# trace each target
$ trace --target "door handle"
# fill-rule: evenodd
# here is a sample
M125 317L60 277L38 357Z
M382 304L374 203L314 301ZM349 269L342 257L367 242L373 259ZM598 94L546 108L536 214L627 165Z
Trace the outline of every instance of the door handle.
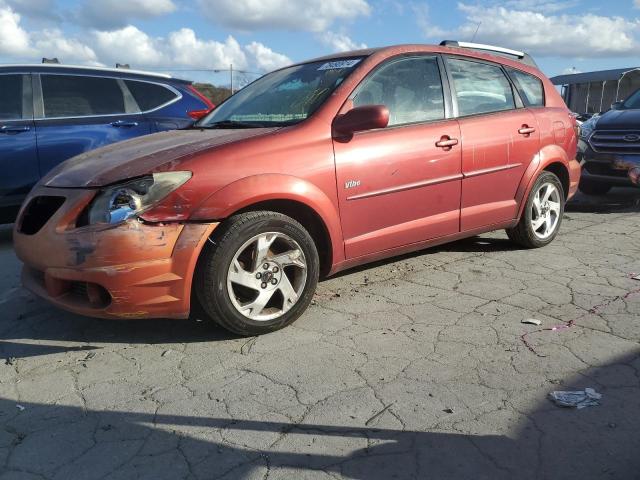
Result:
M1 127L0 128L0 133L9 134L16 134L24 132L30 131L30 127L28 126L3 126Z
M447 151L451 150L453 146L458 145L459 141L458 139L452 138L447 135L443 135L439 141L435 143L435 146L439 148L443 148L446 152Z
M112 127L121 128L129 128L138 126L138 122L133 121L129 121L119 120L111 123Z
M519 135L520 134L528 137L528 136L536 131L536 129L525 124L518 130Z

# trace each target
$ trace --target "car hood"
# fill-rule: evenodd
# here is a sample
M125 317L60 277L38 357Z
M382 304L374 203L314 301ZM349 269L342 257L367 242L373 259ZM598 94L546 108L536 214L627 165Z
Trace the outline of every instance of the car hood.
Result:
M66 188L99 187L148 174L182 158L220 146L273 132L279 128L257 128L251 129L231 130L227 129L217 130L200 130L196 129L166 132L145 136L93 150L67 160L50 172L42 181L45 186Z
M599 117L596 124L596 128L600 130L627 130L640 129L640 110L635 109L633 110L610 110Z

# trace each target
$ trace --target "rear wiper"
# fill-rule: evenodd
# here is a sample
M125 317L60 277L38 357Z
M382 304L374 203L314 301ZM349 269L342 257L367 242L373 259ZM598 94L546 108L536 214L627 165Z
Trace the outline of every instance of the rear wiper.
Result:
M262 126L258 124L238 121L230 120L225 120L223 121L215 122L210 124L204 125L195 125L194 128L216 129L217 128L261 128Z

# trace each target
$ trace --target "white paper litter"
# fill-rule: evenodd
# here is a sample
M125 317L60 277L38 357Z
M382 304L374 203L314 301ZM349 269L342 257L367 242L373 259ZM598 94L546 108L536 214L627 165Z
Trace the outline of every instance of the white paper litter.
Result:
M540 326L542 323L542 321L537 319L530 318L528 319L523 319L521 322L521 323L526 324L530 324Z
M585 388L585 391L555 391L550 393L549 397L556 405L564 407L570 407L580 409L591 406L599 406L600 404L599 400L602 398L602 394L598 393L592 388Z

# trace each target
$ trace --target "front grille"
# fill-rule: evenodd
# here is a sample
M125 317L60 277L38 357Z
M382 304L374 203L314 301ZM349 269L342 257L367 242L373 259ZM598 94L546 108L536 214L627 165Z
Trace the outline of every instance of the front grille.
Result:
M111 302L111 296L105 288L98 284L86 282L72 281L69 286L68 293L76 299L84 303L88 303L91 308L106 308Z
M25 209L21 219L19 231L26 235L33 235L40 231L41 229L58 210L62 206L65 201L65 197L55 196L39 196L32 199Z
M592 135L589 140L590 145L595 152L604 153L633 154L640 154L640 130L596 130Z
M88 295L88 284L85 282L79 282L75 281L70 283L69 292L70 294L83 300L88 301L89 296Z

